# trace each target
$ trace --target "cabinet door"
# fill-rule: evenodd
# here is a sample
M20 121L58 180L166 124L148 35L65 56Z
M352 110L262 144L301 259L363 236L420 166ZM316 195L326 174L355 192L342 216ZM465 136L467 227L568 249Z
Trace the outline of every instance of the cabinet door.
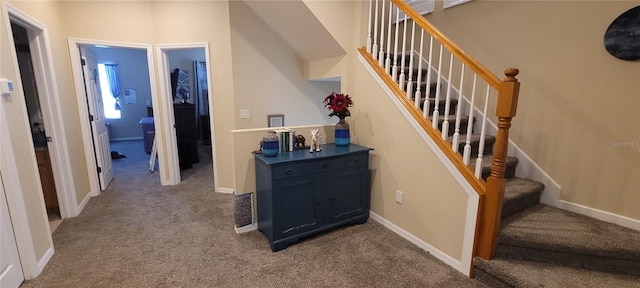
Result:
M368 171L365 169L352 169L334 173L328 174L326 179L328 202L327 212L328 222L331 223L362 215L368 212L369 195L368 190Z
M273 188L273 199L274 227L276 238L283 238L310 230L319 226L321 221L321 215L319 207L322 203L318 195L321 183L316 177L307 177L289 181L279 181L274 183Z

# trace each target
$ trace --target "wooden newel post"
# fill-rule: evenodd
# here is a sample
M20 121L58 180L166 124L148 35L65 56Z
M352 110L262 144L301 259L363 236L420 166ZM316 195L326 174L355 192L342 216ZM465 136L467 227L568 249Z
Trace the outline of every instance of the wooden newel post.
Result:
M491 173L487 180L486 186L487 190L480 208L480 224L479 229L478 242L476 247L477 255L484 259L490 259L494 257L497 243L497 236L499 232L502 208L503 204L505 180L504 176L506 167L505 163L508 149L509 130L512 118L515 117L516 113L520 84L516 78L520 70L513 68L505 69L505 74L507 77L502 82L498 95L496 114L498 118L498 129L494 146L493 151L494 156L491 167Z

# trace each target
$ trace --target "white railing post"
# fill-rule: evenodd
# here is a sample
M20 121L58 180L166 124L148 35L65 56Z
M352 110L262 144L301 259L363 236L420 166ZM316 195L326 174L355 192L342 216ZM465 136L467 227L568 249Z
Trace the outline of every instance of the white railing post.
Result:
M423 109L423 117L428 118L428 114L430 109L431 109L430 104L431 104L428 98L430 98L431 84L431 72L433 45L433 36L430 37L429 51L429 55L427 71L427 76L425 82L425 88L426 86L425 92L426 96L425 97L425 103ZM432 118L432 127L437 130L437 120L436 118ZM422 63L422 58L420 60Z
M485 140L488 106L490 91L490 86L487 82L487 86L484 106L483 113L481 131L480 136L480 140L478 154L475 165L475 176L479 179L481 178L482 166L483 159L484 153Z
M462 107L461 103L463 91L464 83L465 65L466 64L462 63L461 75L458 96L458 102L456 112L456 118L454 132L452 142L452 148L454 152L458 152L459 144L460 128L461 112L461 107Z
M469 165L471 152L471 139L473 123L473 113L475 101L477 74L474 73L474 76L472 88L472 96L471 96L469 112L468 117L466 137L466 143L464 149L463 158L463 162L465 165Z
M437 72L436 90L434 102L434 106L433 119L438 119L439 115L440 90L441 80L442 59L443 55L443 47L444 46L440 45L439 54L439 62Z
M387 56L385 62L385 69L386 73L390 75L391 63L390 65L391 59L390 60L391 46L391 36L392 10L393 4L390 0L389 3L389 10L387 38L387 50L386 48Z
M401 59L400 78L398 84L399 82L399 88L404 91L405 87L404 88L406 77L404 69L405 61L406 40L407 26L407 17L404 18L403 32L402 55Z
M372 50L372 55L374 59L377 59L378 43L377 44L378 30L378 24L377 26L378 20L378 0L376 0L375 5L375 15L374 19L375 19L373 24L374 28L374 36Z
M396 7L397 11L396 21L395 26L394 57L394 62L392 72L392 80L395 82L399 81L398 80L398 70L397 72L398 66L397 64L398 60L398 39L399 21L400 9Z
M449 119L448 119L450 111L450 102L452 83L453 57L454 59L453 54L450 54L450 60L448 76L447 81L448 85L447 86L447 91L445 105L445 110L444 119L442 127L442 138L443 140L447 140L448 136L449 124Z
M422 96L421 90L422 68L423 51L424 35L424 31L425 30L421 29L420 44L420 48L418 62L419 60L418 68L418 72L416 80L416 91L414 96L415 100L414 99L414 104L416 108L419 108L420 103ZM423 111L423 117L427 118L426 117ZM428 106L428 101L424 104ZM433 37L430 38L433 39Z
M383 67L384 65L384 26L385 4L384 0L382 0L382 3L381 7L382 7L380 20L380 42L379 49L380 47L378 58L379 65Z
M371 34L372 24L371 20L372 6L372 1L374 0L369 0L368 19L368 27L367 46L367 52L371 53L372 51L372 43Z
M408 70L409 75L406 92L406 97L411 98L412 94L413 86L413 65L414 65L413 61L414 55L413 50L414 52L415 34L415 22L413 22L412 29L411 44L411 48L409 52L410 53L409 58L409 65L407 70Z

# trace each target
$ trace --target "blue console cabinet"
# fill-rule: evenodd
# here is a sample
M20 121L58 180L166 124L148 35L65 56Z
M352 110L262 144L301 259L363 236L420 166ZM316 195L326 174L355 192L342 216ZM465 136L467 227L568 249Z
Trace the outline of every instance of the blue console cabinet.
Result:
M369 217L370 197L369 151L374 149L353 144L343 147L327 144L322 146L323 151L311 153L305 149L281 153L273 157L268 157L258 153L255 154L256 189L257 203L258 228L267 238L273 252L283 249L302 238L343 225L353 223L366 223Z

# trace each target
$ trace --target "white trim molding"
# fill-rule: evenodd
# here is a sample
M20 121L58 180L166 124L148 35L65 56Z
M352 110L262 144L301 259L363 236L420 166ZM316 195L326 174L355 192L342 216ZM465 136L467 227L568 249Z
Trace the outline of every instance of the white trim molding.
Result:
M640 220L635 219L620 215L601 210L566 201L560 199L556 207L580 214L603 221L619 225L628 228L635 230L640 231Z
M216 187L218 188L214 191L221 193L230 194L234 194L235 192L233 188L221 187Z
M257 223L254 223L252 224L240 227L236 227L234 224L234 229L236 233L237 234L241 234L253 231L256 231L258 227Z
M167 52L172 50L187 49L204 49L207 75L211 76L211 64L209 47L209 43L205 42L197 42L193 43L184 43L162 44L156 45L156 54L158 65L159 76L158 80L160 84L158 91L160 95L160 99L153 99L154 103L161 103L154 106L154 115L164 115L163 119L161 123L156 123L156 138L163 140L157 142L158 146L158 155L164 153L167 157L166 162L167 172L161 174L161 182L166 174L166 178L161 185L173 185L181 182L177 146L177 141L174 126L175 122L172 97L169 97L171 89L168 77L170 70ZM209 111L210 119L212 159L214 187L216 192L226 188L219 187L217 163L214 116L213 101L209 101ZM211 81L207 81L208 91L213 91ZM160 132L158 136L158 128L160 125ZM157 109L162 109L159 111L155 111ZM155 114L159 112L163 114ZM158 163L162 166L162 162Z
M47 131L53 140L48 144L55 184L60 206L61 218L65 218L77 216L76 207L75 190L69 154L66 136L65 128L58 89L48 33L46 26L6 3L3 3L3 9L7 22L7 31L10 31L10 22L15 22L26 28L33 39L30 43L30 50L34 59L33 64L43 116L47 126ZM16 51L11 51L12 56Z
M370 218L378 222L385 227L390 230L409 241L420 248L428 252L435 257L443 262L468 276L470 270L460 261L452 257L412 234L403 229L391 222L373 212L370 212Z
M94 196L100 193L98 174L94 173L96 165L95 154L95 150L92 143L91 129L89 121L87 117L81 115L88 115L88 109L86 103L86 98L84 88L84 82L82 76L82 68L79 55L79 47L86 45L100 45L112 47L136 49L141 49L146 51L150 81L152 103L158 103L156 84L155 80L155 72L152 47L150 44L144 44L121 42L99 40L91 39L69 38L68 43L70 59L78 110L80 117L80 122L83 144L90 184L90 194ZM158 156L160 175L162 175L164 165L162 165L163 157L161 152Z

